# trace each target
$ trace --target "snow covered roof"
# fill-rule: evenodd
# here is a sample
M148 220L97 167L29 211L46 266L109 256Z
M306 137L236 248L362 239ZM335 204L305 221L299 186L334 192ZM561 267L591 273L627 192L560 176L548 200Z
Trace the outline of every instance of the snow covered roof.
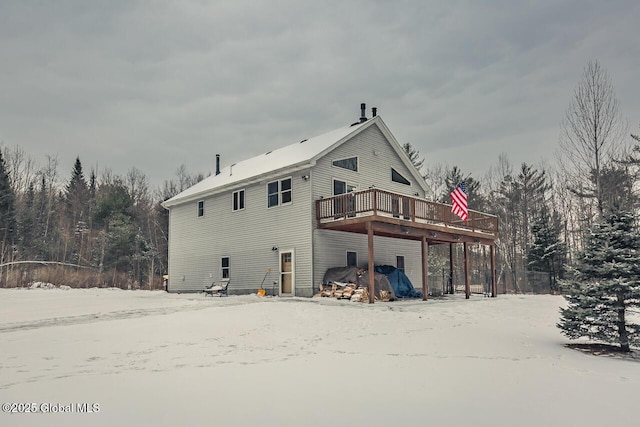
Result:
M364 122L339 128L321 135L289 145L231 165L222 169L218 175L212 175L164 202L163 204L165 208L223 191L238 184L261 179L266 176L284 172L290 170L303 169L314 165L317 159L373 124L377 124L381 130L399 146L380 117L376 116Z

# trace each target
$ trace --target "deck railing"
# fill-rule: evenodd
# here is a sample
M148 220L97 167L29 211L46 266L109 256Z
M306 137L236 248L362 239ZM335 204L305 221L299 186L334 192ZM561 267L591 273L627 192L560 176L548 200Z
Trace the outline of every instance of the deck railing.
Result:
M497 235L498 229L498 220L495 215L469 210L468 221L463 221L451 212L451 205L438 203L415 197L386 191L375 188L356 192L352 192L327 198L316 200L316 215L319 223L324 223L371 215L393 217L409 221L467 229Z

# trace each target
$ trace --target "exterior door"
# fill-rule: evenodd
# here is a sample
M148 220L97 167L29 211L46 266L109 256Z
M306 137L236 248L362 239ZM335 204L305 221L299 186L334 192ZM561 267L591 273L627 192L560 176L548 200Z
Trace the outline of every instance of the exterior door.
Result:
M280 295L294 295L295 283L294 254L293 250L287 251L280 252Z
M355 203L355 197L352 196L346 199L346 205L343 198L335 199L334 204L334 212L336 219L343 216L346 212L348 217L354 217L356 208ZM334 179L333 184L333 195L335 196L352 192L357 191L357 186L348 183L344 181Z

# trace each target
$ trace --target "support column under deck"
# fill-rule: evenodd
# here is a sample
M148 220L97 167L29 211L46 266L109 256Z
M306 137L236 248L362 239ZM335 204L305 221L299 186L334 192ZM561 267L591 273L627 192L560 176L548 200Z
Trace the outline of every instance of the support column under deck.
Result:
M470 298L470 288L469 265L469 257L468 244L469 243L465 242L463 243L464 247L464 264L465 286L465 298L468 299Z
M491 297L497 297L497 283L496 279L495 258L495 245L490 245L490 253L491 275Z
M428 243L426 237L422 237L422 283L423 301L426 301L428 298Z
M449 289L447 289L447 293L454 294L453 274L454 272L454 259L453 252L454 244L450 242L450 246L449 261L450 261L449 268Z
M374 237L373 226L371 222L367 222L368 246L368 260L369 282L369 303L374 303L375 295L375 286L374 251Z

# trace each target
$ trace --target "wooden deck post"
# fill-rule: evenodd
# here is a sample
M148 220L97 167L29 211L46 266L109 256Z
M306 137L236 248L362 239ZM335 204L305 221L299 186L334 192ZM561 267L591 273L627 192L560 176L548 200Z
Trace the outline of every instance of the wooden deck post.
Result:
M490 248L490 254L491 276L491 297L497 297L497 283L496 279L495 258L495 245L491 243Z
M378 212L377 201L377 190L375 189L371 189L370 192L372 199L372 205L373 215L376 216L377 216Z
M464 264L465 286L465 298L468 299L470 298L470 288L469 265L469 259L468 244L469 243L465 242L463 243L464 247Z
M449 268L449 289L447 289L447 292L453 294L455 293L454 288L453 280L454 266L454 261L453 250L454 244L450 242L450 246L449 261L450 261Z
M423 301L426 301L428 298L428 244L426 236L422 236L422 282Z
M374 303L375 295L375 283L374 254L374 235L372 222L368 220L367 224L368 242L368 255L369 287L369 303Z

